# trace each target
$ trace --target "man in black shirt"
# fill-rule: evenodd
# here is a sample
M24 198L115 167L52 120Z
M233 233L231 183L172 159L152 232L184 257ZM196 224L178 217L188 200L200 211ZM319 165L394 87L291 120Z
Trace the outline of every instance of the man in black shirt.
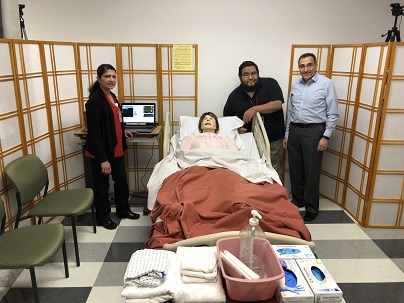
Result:
M282 91L277 81L272 78L263 78L259 77L259 70L257 65L251 61L244 61L239 67L239 71L240 85L231 92L224 107L223 116L237 116L246 123L239 129L239 133L243 133L251 131L252 123L252 118L256 112L260 113L262 117L270 143L272 165L281 178L282 174L283 150L282 142L284 138L285 132L284 116L282 106L284 100Z

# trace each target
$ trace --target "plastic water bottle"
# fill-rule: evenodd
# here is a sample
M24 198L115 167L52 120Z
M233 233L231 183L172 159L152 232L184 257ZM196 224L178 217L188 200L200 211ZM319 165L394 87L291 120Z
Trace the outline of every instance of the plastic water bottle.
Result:
M249 220L249 224L244 227L240 232L240 260L252 270L260 276L260 278L265 278L265 271L263 259L263 255L265 251L265 245L267 240L264 232L260 226L258 218L262 220L262 216L255 210L251 211L252 216Z

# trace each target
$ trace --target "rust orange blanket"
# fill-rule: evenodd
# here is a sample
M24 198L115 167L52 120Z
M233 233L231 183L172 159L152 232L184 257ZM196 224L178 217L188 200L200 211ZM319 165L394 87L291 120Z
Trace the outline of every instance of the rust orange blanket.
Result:
M287 235L310 241L311 235L300 215L298 208L288 200L286 188L276 183L272 184L265 182L255 184L248 181L236 173L226 168L212 168L197 166L193 166L184 170L174 173L165 180L158 193L156 202L150 214L153 223L150 237L146 243L146 248L161 248L166 243L172 243L197 236L210 234L218 232L240 230L248 223L252 209L256 209L264 217L260 221L260 225L264 231Z

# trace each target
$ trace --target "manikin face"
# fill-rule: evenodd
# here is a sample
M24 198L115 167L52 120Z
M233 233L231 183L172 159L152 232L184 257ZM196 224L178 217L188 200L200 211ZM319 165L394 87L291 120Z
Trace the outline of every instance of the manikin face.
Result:
M216 128L217 128L215 119L209 115L206 115L203 119L201 123L200 129L201 127L203 133L204 132L213 132L213 134L216 130Z
M116 71L112 70L106 70L98 80L100 84L101 89L106 92L108 92L114 88L116 84Z
M309 56L305 58L301 58L299 62L299 70L304 82L306 82L312 78L315 74L317 70L317 64L314 63L314 61L313 57Z
M259 76L255 66L253 66L243 67L240 79L243 86L246 91L255 91L259 81Z

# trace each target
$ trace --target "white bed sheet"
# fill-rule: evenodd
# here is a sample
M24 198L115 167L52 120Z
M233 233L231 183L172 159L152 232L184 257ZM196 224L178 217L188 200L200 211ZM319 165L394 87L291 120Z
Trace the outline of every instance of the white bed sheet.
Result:
M260 158L259 152L257 146L252 132L248 132L250 133L240 134L240 136L244 144L244 149L242 150L241 151L248 156L253 159L259 160Z

